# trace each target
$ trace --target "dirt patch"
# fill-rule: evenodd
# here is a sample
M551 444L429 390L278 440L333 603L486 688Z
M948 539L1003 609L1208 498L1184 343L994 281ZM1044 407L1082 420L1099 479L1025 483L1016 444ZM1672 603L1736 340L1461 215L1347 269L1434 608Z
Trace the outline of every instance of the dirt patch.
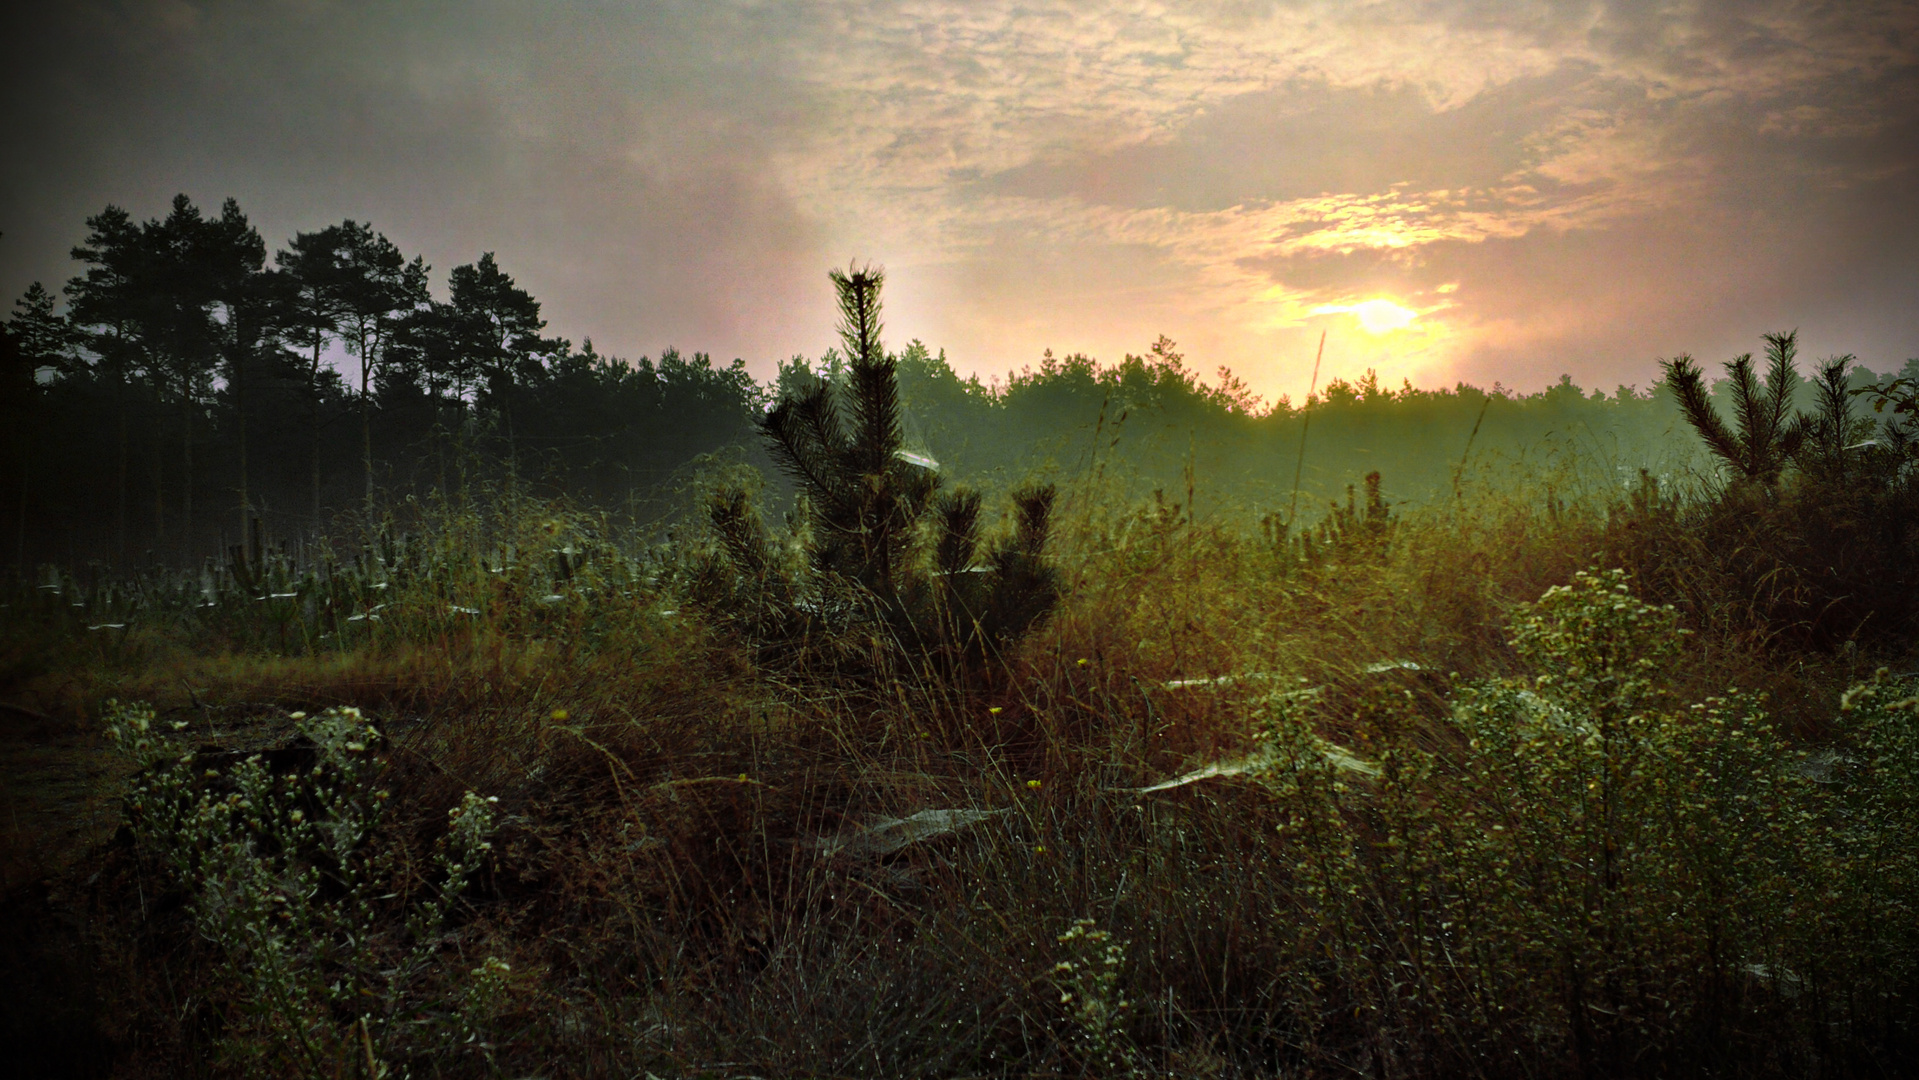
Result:
M73 884L92 884L85 861L96 861L119 826L119 799L131 767L88 725L15 704L0 703L0 950L0 1034L20 1075L90 1077L108 1074L116 1052L100 1021L99 964L94 935L87 931L86 903L71 896Z
M22 706L0 703L0 895L30 882L62 875L78 860L110 838L119 825L119 794L130 767L106 747L104 739L88 726Z

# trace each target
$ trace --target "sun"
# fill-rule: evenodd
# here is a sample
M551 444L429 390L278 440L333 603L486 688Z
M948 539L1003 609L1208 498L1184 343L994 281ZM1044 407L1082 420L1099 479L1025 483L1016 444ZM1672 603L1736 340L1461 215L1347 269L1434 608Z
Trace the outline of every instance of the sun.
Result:
M1389 300L1381 298L1368 300L1353 306L1351 310L1367 333L1382 334L1405 327L1415 319L1417 313Z
M1356 318L1362 328L1369 333L1379 335L1401 329L1413 322L1419 313L1385 298L1374 298L1354 304L1338 305L1324 305L1315 309L1313 314L1327 314L1350 313Z

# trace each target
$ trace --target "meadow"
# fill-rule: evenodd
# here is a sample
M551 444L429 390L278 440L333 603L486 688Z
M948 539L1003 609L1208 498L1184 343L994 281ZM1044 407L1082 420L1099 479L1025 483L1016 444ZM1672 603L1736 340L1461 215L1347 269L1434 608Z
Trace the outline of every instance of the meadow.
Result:
M511 469L417 497L297 546L262 539L194 568L46 567L9 590L1 645L15 787L6 851L6 1054L33 1075L565 1076L1895 1076L1919 1053L1919 676L1913 675L1919 490L1909 445L1910 386L1884 385L1875 414L1829 364L1797 408L1789 336L1770 338L1771 371L1728 370L1731 419L1720 417L1696 369L1670 364L1666 384L1712 465L1686 484L1645 471L1624 484L1460 453L1431 498L1393 505L1388 458L1339 498L1280 515L1274 498L1209 497L1190 453L1182 486L1155 482L1097 439L1080 467L966 489L905 446L899 362L877 346L877 279L841 276L846 367L790 386L757 424L786 493L738 466L712 466L669 526L534 492Z

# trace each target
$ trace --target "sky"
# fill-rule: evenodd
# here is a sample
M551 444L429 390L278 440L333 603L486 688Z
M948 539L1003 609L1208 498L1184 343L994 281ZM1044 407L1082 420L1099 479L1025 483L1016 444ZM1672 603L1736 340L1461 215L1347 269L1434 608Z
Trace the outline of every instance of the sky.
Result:
M624 357L699 350L770 376L780 358L818 355L835 341L829 267L872 261L886 267L888 344L917 338L983 378L1077 351L1111 363L1166 334L1203 376L1225 365L1267 399L1304 396L1324 332L1322 382L1374 370L1387 385L1542 387L1566 373L1588 389L1652 383L1657 359L1686 351L1712 366L1795 327L1807 356L1851 353L1882 373L1919 354L1919 3L1864 0L1749 2L1402 0L1046 3L1039 0L672 0L656 3L65 0L7 6L0 28L7 122L0 128L0 291L69 279L86 218L111 202L142 218L162 215L176 191L211 209L233 195L272 245L345 218L367 221L444 274L487 251L542 301L552 331Z

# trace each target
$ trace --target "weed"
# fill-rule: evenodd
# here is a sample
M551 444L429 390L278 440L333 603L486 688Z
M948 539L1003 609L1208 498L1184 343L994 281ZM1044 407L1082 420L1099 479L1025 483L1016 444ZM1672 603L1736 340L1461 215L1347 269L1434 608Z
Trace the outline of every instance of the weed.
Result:
M373 1076L385 1075L389 1052L455 1051L470 1043L486 1050L478 1026L496 999L504 969L490 957L462 997L433 988L452 909L487 850L496 827L491 802L469 792L449 814L447 831L435 847L439 881L406 907L404 935L392 935L385 907L404 886L394 846L377 842L390 792L379 785L384 764L377 754L381 734L354 708L298 717L302 752L272 762L258 753L223 767L193 753L177 755L146 706L112 704L106 729L113 742L143 768L128 793L129 819L142 846L168 870L174 887L188 890L197 931L216 951L224 978L238 990L225 1048L235 1061L317 1077L363 1064Z

